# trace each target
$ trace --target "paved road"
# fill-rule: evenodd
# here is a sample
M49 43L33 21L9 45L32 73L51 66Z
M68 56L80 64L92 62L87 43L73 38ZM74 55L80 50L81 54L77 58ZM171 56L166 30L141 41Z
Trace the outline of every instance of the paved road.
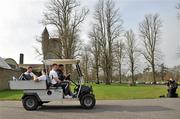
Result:
M66 102L62 105L61 102L54 102L47 104L38 110L36 111L26 111L22 106L21 102L17 101L0 101L0 119L180 119L180 99L176 98L178 99L159 99L137 100L117 100L111 101L113 100L105 101L97 101L97 103L96 107L92 110L85 110L81 109L78 102L74 102L70 101Z

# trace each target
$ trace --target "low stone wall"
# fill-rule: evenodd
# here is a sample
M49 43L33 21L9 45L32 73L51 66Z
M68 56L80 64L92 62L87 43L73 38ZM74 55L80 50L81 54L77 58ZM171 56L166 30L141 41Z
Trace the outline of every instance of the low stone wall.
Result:
M8 81L12 79L13 76L18 77L21 75L21 72L19 71L12 70L0 68L0 90L9 89L8 82Z

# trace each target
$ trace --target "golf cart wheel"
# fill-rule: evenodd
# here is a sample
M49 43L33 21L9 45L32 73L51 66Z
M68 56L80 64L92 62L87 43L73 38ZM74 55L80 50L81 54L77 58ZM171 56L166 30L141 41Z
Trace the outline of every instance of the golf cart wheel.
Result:
M95 105L96 101L94 95L90 94L87 94L83 96L80 101L81 105L84 109L92 109Z
M23 104L23 107L27 110L36 110L38 108L39 104L39 103L36 97L34 96L27 96L22 100Z

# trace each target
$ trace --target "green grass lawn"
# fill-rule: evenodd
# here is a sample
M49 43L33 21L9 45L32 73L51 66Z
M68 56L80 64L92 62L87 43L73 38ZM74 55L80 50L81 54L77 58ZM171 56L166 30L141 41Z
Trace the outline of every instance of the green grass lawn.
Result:
M0 100L20 100L23 94L23 91L7 90L2 90L4 91L0 91Z
M159 98L160 95L166 95L167 91L166 92L167 88L166 86L149 86L141 85L130 87L124 84L122 85L112 84L114 85L106 85L103 84L99 85L93 85L94 92L96 96L96 99L110 100L129 99L146 99ZM23 92L24 91L17 91L3 90L5 91L0 91L0 100L20 100L22 96ZM180 89L178 89L178 93L180 94Z
M104 85L97 85L95 86L94 87L94 91L96 95L97 99L110 99L114 100L125 99L148 99L159 98L160 95L166 95L167 91L167 87L165 86L148 86L142 85L130 87L126 85L120 85L122 86L116 85L112 85L108 86ZM180 90L178 90L179 95L180 94Z

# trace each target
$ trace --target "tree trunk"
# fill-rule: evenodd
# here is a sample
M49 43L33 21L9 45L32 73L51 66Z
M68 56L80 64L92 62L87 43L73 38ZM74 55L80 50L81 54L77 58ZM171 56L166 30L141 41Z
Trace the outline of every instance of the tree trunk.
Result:
M96 72L96 84L100 84L99 79L99 69L97 67Z
M106 71L106 85L110 85L111 84L110 81L110 76L109 71Z
M122 81L122 75L121 68L121 64L119 64L119 82L121 85Z
M134 78L134 64L132 62L131 73L132 71L131 81L132 79L131 83L131 86L134 86L135 85Z
M156 76L155 72L156 74L155 70L155 66L156 65L152 64L152 70L153 80L153 84L156 84L156 77L155 74Z

